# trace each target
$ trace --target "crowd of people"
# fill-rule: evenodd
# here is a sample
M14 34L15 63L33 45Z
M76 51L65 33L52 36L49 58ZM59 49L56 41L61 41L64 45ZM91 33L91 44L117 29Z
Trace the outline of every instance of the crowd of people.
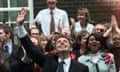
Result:
M3 24L3 26L0 26L0 72L119 72L120 70L120 29L118 25L117 20L115 15L111 15L111 22L109 23L99 23L94 25L90 23L89 22L91 18L90 17L89 9L80 7L80 9L79 7L76 14L78 20L76 23L74 18L68 18L67 12L64 10L57 8L57 4L58 0L46 0L48 7L47 9L40 10L40 11L34 20L31 28L25 27L24 24L25 17L27 16L27 10L26 8L22 8L18 13L16 20L16 26L15 30L19 39L21 43L18 45L14 44L13 40L12 42L13 36L12 29L10 26ZM41 29L40 29L36 26L36 22L39 26L40 25Z

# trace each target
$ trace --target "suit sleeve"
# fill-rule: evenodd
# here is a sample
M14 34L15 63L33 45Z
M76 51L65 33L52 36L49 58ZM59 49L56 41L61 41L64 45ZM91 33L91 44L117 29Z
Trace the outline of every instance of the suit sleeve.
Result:
M33 44L29 38L30 37L26 36L20 39L22 44L24 47L27 53L33 60L34 61L38 64L38 65L43 66L46 59L45 55L41 52L39 48L33 45Z
M22 26L18 26L14 29L16 29L16 32L21 41L21 43L26 51L29 57L33 59L32 60L38 64L38 65L43 66L46 59L45 55L41 52L39 48L35 47L27 35L27 32L25 28L24 29L24 25L20 25Z

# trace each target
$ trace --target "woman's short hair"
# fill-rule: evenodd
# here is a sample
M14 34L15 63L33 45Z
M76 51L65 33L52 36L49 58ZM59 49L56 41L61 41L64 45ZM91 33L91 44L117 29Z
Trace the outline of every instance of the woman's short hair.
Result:
M84 8L80 7L79 9L78 7L77 14L81 13L85 13L86 19L87 22L91 20L90 14L88 9L86 8Z

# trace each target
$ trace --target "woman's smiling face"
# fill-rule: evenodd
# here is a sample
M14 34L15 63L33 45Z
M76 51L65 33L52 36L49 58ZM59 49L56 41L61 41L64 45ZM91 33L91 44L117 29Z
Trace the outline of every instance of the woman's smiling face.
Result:
M95 36L91 35L88 40L88 48L90 48L90 52L93 53L97 53L99 51L100 45L101 47L100 41L96 40Z

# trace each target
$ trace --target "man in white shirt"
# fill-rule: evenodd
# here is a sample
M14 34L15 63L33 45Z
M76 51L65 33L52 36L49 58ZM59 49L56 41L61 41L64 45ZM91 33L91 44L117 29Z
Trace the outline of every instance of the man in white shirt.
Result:
M56 5L58 1L56 0L46 0L46 2L48 6L48 8L46 9L41 10L37 15L32 25L32 28L34 26L35 28L35 23L40 24L41 24L41 29L43 32L43 34L47 36L50 35L50 30L51 16L50 12L52 11L53 13L54 22L55 32L58 32L60 28L62 31L62 28L69 27L69 24L67 12L63 10L59 9L58 9Z

